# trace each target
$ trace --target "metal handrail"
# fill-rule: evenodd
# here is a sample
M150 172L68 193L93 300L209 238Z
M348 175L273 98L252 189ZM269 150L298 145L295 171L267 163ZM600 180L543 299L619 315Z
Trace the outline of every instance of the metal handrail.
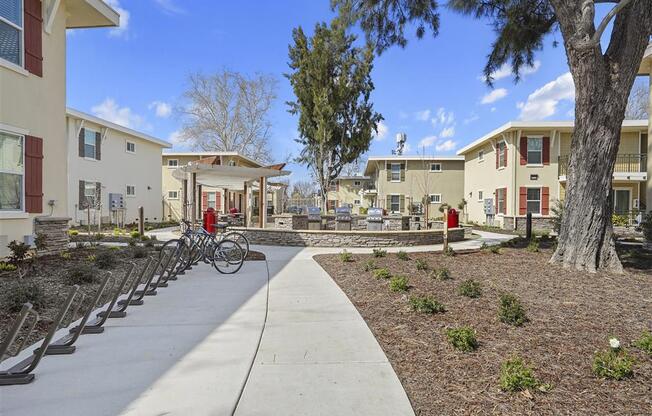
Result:
M614 169L614 173L639 173L647 171L647 154L641 153L634 154L617 154ZM566 176L568 172L569 155L561 155L558 159L558 176Z

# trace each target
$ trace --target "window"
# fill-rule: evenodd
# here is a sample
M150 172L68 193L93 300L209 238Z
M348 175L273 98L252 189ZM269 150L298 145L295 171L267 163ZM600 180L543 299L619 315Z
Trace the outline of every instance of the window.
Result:
M507 163L506 156L506 144L503 140L497 144L497 151L499 152L498 157L498 168L502 168L506 167L506 161Z
M228 165L229 166L236 166L236 161L234 160L229 160Z
M354 205L360 205L361 203L361 201L359 200L354 200Z
M86 128L84 131L84 157L94 159L96 159L96 132L92 130Z
M527 164L542 164L542 153L543 139L539 137L527 137Z
M169 167L178 167L178 160L176 159L169 159L167 165Z
M174 200L179 199L179 195L178 191L168 191L168 199L172 199Z
M390 200L390 211L393 212L400 212L400 195L391 195Z
M478 199L476 199L480 202L484 201L483 200L483 191L479 190L481 191L478 191Z
M93 209L96 205L96 200L97 186L96 182L89 182L85 181L84 184L84 196L86 200L85 203L88 204Z
M431 204L437 204L441 203L441 194L432 194L430 195L429 196L429 200Z
M135 143L127 141L126 144L126 151L129 153L135 153L136 151L136 147Z
M478 153L478 160L479 162L483 162L484 160L484 150L480 150Z
M541 188L527 188L527 212L534 214L541 214Z
M136 187L133 185L126 185L126 196L129 197L135 197L136 195Z
M356 180L355 182L354 180L354 186L361 186L361 181Z
M391 166L391 181L394 182L400 182L401 178L401 165L397 163L392 163Z
M24 178L24 160L23 137L0 132L0 211L23 211L24 192L23 190Z
M19 66L23 66L23 8L23 0L3 0L0 5L0 58Z
M430 172L441 172L442 170L442 168L441 163L431 163L430 166Z
M207 202L208 208L212 208L215 209L219 208L216 205L216 193L214 192L211 192L207 193Z
M497 212L497 214L506 214L506 188L496 189Z

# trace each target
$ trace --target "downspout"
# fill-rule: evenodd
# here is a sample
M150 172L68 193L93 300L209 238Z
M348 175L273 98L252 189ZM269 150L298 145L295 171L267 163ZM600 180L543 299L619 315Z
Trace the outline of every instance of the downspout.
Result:
M517 221L516 217L517 209L517 200L516 196L517 188L516 190L517 183L516 185L517 156L518 152L517 149L517 145L520 141L522 131L520 129L516 131L516 137L513 141L513 154L512 163L513 169L512 178L512 182L513 214L513 230L517 230ZM520 159L519 162L520 165Z

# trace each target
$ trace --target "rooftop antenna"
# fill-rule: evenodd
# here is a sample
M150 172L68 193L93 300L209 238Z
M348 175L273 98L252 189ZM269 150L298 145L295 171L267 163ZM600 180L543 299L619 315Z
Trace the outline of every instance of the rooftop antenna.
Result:
M401 156L403 153L406 141L407 141L407 137L405 133L398 133L396 136L396 147L392 152L393 155L397 155Z

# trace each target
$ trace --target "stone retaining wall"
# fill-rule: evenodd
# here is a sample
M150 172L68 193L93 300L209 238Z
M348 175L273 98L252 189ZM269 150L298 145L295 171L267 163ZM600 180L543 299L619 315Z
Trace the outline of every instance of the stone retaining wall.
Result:
M514 219L516 222L516 230L523 232L525 232L526 226L526 216L518 217L508 217L504 217L503 229L510 230L514 230ZM553 231L552 221L550 217L532 217L532 229L536 231Z
M234 227L233 229L243 232L252 244L280 246L304 246L327 247L393 247L441 244L443 240L443 230L414 231L384 231L380 232L360 231L334 231L324 230L318 231L296 230L263 229L255 228L242 228ZM460 241L464 239L464 229L460 228L449 229L449 242Z
M45 242L46 246L44 250L40 251L39 254L55 254L67 250L70 239L68 234L69 228L69 222L72 218L60 217L37 217L34 219L35 227L35 236L41 234L45 236Z

